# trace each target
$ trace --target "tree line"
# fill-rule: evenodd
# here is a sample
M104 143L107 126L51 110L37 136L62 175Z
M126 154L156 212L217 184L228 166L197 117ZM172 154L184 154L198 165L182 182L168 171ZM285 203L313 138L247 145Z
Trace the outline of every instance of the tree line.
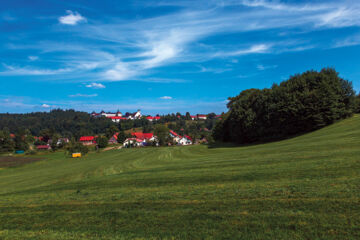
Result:
M351 82L341 78L334 68L325 68L320 71L309 71L292 76L286 81L274 85L268 89L250 89L242 91L238 96L230 97L227 106L229 110L222 118L214 128L213 135L216 140L228 142L247 143L276 140L281 139L315 130L328 125L338 120L346 118L350 116L355 112L360 112L360 95L356 96Z

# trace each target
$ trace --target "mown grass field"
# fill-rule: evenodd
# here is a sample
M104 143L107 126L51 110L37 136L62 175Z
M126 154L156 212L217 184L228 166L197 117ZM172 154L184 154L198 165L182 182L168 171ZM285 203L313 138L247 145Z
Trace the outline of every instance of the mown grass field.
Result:
M237 147L208 148L204 146L112 150L101 153L92 153L82 159L70 159L61 152L44 156L48 159L17 167L0 169L0 239L198 239L360 239L360 115L351 118L312 133L288 140L260 145Z

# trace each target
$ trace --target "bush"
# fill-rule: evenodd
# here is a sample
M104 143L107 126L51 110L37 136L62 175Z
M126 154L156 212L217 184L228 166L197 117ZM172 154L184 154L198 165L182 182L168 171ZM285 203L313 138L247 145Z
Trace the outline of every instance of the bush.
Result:
M86 155L88 153L89 149L81 143L73 141L70 141L66 148L66 153L70 155L72 155L74 153L79 153L79 151L82 155Z
M98 136L100 137L96 138L97 146L100 148L104 148L108 146L108 138L104 136Z

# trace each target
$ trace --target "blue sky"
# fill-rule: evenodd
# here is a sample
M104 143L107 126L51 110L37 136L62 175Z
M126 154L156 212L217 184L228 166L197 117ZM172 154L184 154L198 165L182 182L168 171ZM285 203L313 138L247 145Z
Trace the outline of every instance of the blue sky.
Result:
M146 114L177 112L205 113L226 111L226 99L248 88L265 88L287 79L291 75L312 69L319 70L324 67L335 67L342 77L353 82L356 91L360 91L360 1L307 1L233 0L223 1L207 0L187 1L183 0L169 1L135 0L131 1L97 0L62 1L54 0L13 0L3 1L0 7L0 112L19 112L48 111L53 108L71 108L84 111L117 110L124 112L140 109Z

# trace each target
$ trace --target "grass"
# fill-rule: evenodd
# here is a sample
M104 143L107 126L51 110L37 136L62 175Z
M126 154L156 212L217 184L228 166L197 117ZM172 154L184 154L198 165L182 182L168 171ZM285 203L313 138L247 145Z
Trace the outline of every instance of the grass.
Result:
M360 115L355 116L315 132L291 139L267 144L242 147L229 147L209 148L202 146L111 150L101 153L92 153L81 159L70 159L61 152L42 156L47 159L18 167L0 169L0 239L208 239L360 239Z

